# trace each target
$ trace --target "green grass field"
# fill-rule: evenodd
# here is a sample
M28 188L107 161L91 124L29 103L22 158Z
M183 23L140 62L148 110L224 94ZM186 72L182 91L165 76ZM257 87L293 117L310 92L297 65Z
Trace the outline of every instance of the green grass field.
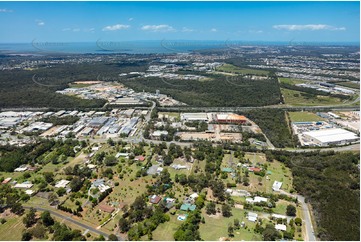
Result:
M268 73L268 71L262 70L253 69L245 68L241 68L230 64L226 64L222 66L217 68L218 71L222 71L227 72L239 74L245 74L262 75L267 75Z
M247 229L243 228L234 231L234 236L231 240L238 241L244 240L247 241L258 241L262 240L261 235L254 233L253 230L255 226L255 223L249 222L245 217L244 210L232 208L232 216L228 218L222 217L223 216L217 217L209 217L203 210L202 215L205 219L205 224L201 224L199 229L201 238L204 240L213 241L218 241L222 237L228 237L228 224L233 224L235 217L241 222L245 222Z
M335 84L342 86L356 89L360 89L360 83L350 82L339 82Z
M25 227L22 221L22 217L15 216L15 217L8 218L4 218L8 221L4 224L0 225L0 240L3 241L20 241L22 236L22 232L25 228Z
M307 80L296 79L290 78L279 78L279 81L282 83L284 83L292 85L303 83L307 82Z
M326 119L322 118L315 114L310 112L289 112L289 117L290 115L291 122L305 122L318 121L322 121Z
M281 91L284 97L285 101L285 103L289 105L300 106L308 106L329 105L333 105L342 104L342 103L339 98L330 97L328 96L324 96L306 97L302 95L303 93L299 91L292 90L283 88L281 88Z
M184 214L182 213L177 213L174 215L170 215L170 221L161 224L153 231L152 236L153 234L153 240L160 241L173 241L174 239L173 235L181 224L184 222L177 220L178 214ZM146 237L148 236L143 236ZM146 239L148 238L143 238Z

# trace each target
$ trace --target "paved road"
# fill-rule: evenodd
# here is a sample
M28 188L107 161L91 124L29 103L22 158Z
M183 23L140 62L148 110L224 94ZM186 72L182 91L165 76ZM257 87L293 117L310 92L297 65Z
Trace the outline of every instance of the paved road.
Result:
M107 239L109 235L109 234L106 233L102 231L96 229L88 225L84 224L80 221L75 220L70 217L71 216L66 216L64 215L49 209L47 209L40 207L33 206L33 207L39 211L48 211L53 215L62 219L66 220L75 224L78 226L97 234L102 235ZM118 237L117 235L119 241L124 241L124 239L118 235ZM25 209L29 209L32 208L32 206L23 206Z
M312 223L311 216L311 212L310 212L304 197L300 195L296 194L298 195L291 194L282 190L280 190L280 193L286 194L286 195L294 197L298 197L297 198L301 205L301 209L303 214L303 224L305 224L306 231L305 232L305 236L304 240L307 241L317 241L317 238L316 238L314 229Z

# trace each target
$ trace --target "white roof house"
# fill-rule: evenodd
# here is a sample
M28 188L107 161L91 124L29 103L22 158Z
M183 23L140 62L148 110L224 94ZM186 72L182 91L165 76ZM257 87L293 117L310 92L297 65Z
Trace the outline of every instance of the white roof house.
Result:
M17 184L13 187L15 188L26 189L30 189L33 185L32 183L28 182L23 182L25 183Z
M355 133L339 128L333 128L331 129L327 129L312 131L307 132L303 133L304 137L309 141L313 142L315 144L320 146L324 146L332 144L343 144L359 140L359 138Z
M64 188L71 182L66 180L62 179L64 180L60 180L60 181L56 183L55 187L58 188Z
M249 212L248 211L247 219L252 222L256 222L258 218L258 214L257 213Z
M279 191L282 185L282 182L276 181L274 182L272 187L273 191Z
M154 131L151 135L151 136L156 137L160 137L162 135L166 136L167 134L168 136L168 131L162 130L164 131L158 130Z
M287 217L288 216L278 214L272 214L271 216L274 218L279 219L277 218L286 219Z
M31 195L35 192L32 190L27 190L25 192L27 195Z
M254 202L256 203L263 202L267 202L268 200L268 199L263 197L257 196L255 197L254 198Z
M287 229L286 225L282 224L276 224L275 227L275 229L283 231L286 231Z
M27 170L29 168L25 167L20 167L13 170L16 172L23 172Z
M198 198L199 195L196 193L194 193L190 195L190 198L194 199Z

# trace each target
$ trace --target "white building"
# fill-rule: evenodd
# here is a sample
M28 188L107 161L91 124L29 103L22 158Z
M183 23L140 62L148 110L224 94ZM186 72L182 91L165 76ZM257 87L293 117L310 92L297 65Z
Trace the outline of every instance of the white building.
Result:
M337 128L333 128L331 129L326 129L314 131L311 131L303 133L304 138L309 142L311 142L315 145L320 146L337 145L341 145L360 140L359 139L359 138L356 134L351 132L344 129Z
M287 229L286 225L282 224L276 224L275 227L275 229L283 231L286 231Z
M207 113L181 113L181 121L201 121L208 122L208 117Z
M28 189L32 188L33 184L29 182L23 182L25 183L17 184L13 187L15 188L26 189Z
M282 182L274 181L276 182L274 182L272 187L273 191L278 191L276 192L280 191L281 185L282 187Z
M248 211L247 219L252 222L256 222L258 218L258 214L257 213L249 212Z
M64 180L60 180L60 181L56 183L55 187L58 188L64 188L71 182L66 180L62 179Z
M287 217L288 216L277 214L273 214L271 215L273 218L280 219L278 218L282 219L286 219Z

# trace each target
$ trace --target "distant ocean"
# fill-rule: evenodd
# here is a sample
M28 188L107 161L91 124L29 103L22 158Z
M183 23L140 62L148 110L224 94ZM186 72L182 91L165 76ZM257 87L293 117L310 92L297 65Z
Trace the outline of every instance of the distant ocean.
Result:
M115 41L100 40L93 42L79 42L75 43L65 42L48 42L37 40L36 39L29 43L0 43L0 53L5 54L59 54L107 54L116 53L139 54L164 53L179 53L190 52L199 50L218 49L236 49L245 46L329 46L338 46L342 45L353 46L359 46L359 43L340 43L300 42L295 41L285 42L270 42L254 41L250 42L244 41L203 41L181 40L170 40L148 41L123 41L119 42Z

